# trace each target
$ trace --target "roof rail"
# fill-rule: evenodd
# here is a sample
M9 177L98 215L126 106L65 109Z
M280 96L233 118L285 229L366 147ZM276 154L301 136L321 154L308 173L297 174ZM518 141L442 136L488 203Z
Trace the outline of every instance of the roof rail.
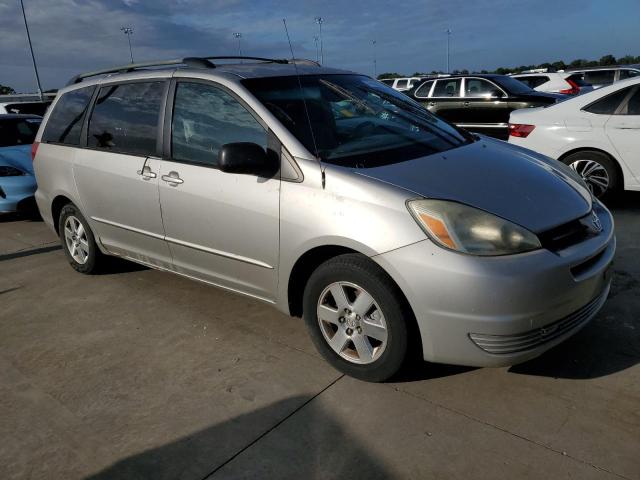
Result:
M216 65L210 60L254 60L271 63L288 64L292 63L313 65L320 67L319 63L311 60L303 59L276 59L260 57L238 56L211 56L207 57L187 57L179 59L134 63L79 74L71 78L67 84L68 85L79 83L85 78L112 73L126 73L151 67L174 66L178 66L182 65L193 68L216 68Z

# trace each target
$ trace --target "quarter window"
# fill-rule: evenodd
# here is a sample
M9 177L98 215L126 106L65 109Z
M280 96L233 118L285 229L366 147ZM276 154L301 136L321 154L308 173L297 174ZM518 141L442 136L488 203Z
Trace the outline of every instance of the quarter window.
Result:
M213 166L217 166L219 149L225 144L239 142L251 142L267 148L267 132L240 102L220 88L201 83L179 82L177 86L174 105L172 127L172 158L176 160Z
M469 78L465 82L465 97L469 97L473 98L475 97L488 98L492 96L498 89L496 86L486 80Z
M418 88L415 93L415 97L418 98L427 98L432 87L434 83L434 81L427 81Z
M43 142L47 142L58 143L68 145L80 145L80 138L84 116L87 110L92 95L95 89L94 87L84 87L63 94L56 104L48 119L42 138Z
M624 115L640 115L640 88L636 87L636 91L630 98L627 103L623 108L620 113Z
M596 114L602 114L611 115L615 113L620 104L626 97L632 87L628 87L608 95L601 99L584 108L585 111Z
M436 81L435 87L433 92L432 97L460 97L460 91L461 79L445 79Z
M136 82L132 83L104 86L99 91L90 120L89 127L88 146L115 152L146 156L155 154L158 129L159 114L165 89L165 82Z
M632 78L640 75L640 72L635 70L621 69L619 75L620 80L630 78Z

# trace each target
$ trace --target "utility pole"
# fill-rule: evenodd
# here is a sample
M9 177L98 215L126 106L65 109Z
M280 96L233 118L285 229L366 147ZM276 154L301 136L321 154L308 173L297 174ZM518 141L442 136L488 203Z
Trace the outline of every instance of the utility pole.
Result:
M131 40L130 38L133 33L133 27L126 27L122 26L121 29L125 35L127 35L130 53L130 59L132 64L134 63L134 59L133 58Z
M452 32L450 28L449 27L446 31L447 37L447 50L446 55L447 53L447 59L446 66L447 68L446 73L450 73L450 37Z
M324 21L323 17L317 16L319 17L315 17L315 21L319 26L320 51L320 64L324 64L323 51L323 44L322 29L322 25Z
M378 78L377 77L377 67L376 48L376 40L374 40L372 41L373 49L373 59L374 75L374 79Z
M233 35L237 40L238 42L238 53L240 57L242 57L241 42L242 34L239 32L234 32ZM241 62L242 64L242 59Z
M40 101L43 101L43 96L42 89L39 76L31 41L30 34L27 21L24 7L23 0L20 0L21 7L25 26L26 31L28 40L29 47L35 74Z
M319 37L317 36L313 36L316 50L316 62L318 62L320 61L319 50Z

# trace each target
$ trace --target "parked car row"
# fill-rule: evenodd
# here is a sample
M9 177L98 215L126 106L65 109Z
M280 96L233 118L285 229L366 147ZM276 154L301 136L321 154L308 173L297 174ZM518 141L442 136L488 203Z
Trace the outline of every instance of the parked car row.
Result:
M583 80L583 74L566 72L565 73L555 72L547 72L543 73L524 73L511 75L511 77L517 79L536 91L569 95L576 95L588 92L593 90L593 86Z
M538 153L455 127L395 90L364 75L291 61L246 58L244 64L217 63L217 57L206 57L120 67L76 76L57 98L39 130L32 151L38 186L36 198L43 219L58 235L69 263L80 273L94 273L110 254L195 279L272 304L286 314L303 317L318 351L337 369L364 380L383 381L396 373L412 350L428 361L481 366L509 365L531 359L576 333L600 310L609 293L615 242L612 214L591 193L576 170ZM473 129L505 129L509 111L520 106L554 105L558 95L535 92L511 77L467 75L430 80L417 88L414 97L437 114Z

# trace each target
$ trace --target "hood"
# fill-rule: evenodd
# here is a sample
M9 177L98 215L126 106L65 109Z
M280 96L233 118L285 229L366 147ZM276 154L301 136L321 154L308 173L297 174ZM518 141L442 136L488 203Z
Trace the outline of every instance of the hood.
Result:
M19 145L0 148L0 165L5 165L12 166L28 173L34 176L33 164L31 158L31 144L27 145Z
M498 140L482 138L474 143L448 151L399 163L372 168L355 170L356 173L400 187L427 198L455 201L487 211L520 225L535 233L539 233L585 215L591 210L591 196L588 190L573 179L571 170L559 162Z

